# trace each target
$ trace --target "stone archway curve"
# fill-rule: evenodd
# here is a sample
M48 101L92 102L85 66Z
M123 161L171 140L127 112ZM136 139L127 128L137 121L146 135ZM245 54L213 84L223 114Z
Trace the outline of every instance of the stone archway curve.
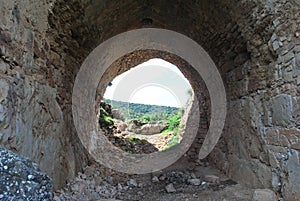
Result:
M150 49L164 51L177 55L187 61L200 75L203 79L209 92L211 101L211 116L209 129L203 144L199 153L199 158L205 158L212 150L216 144L222 132L226 115L226 94L222 79L213 61L201 46L191 39L179 33L169 30L153 28L143 28L122 33L107 40L94 49L88 56L83 63L76 77L73 89L72 100L72 112L75 126L81 141L90 154L94 157L96 161L108 167L118 171L133 174L142 174L157 171L167 167L178 160L188 149L192 143L197 133L200 118L197 101L194 102L188 118L185 132L190 134L184 136L182 142L178 145L164 152L157 152L150 154L129 154L113 146L104 135L99 127L95 111L96 102L95 100L96 90L103 74L115 60L133 51Z

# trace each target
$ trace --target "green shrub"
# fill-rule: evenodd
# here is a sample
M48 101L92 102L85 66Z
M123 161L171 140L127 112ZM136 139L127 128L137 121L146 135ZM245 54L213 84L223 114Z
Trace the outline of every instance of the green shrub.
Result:
M130 136L128 139L131 143L136 144L136 143L145 141L147 140L137 138Z
M174 137L173 135L170 140L169 140L167 145L163 148L162 147L162 151L165 151L176 145L180 143L181 139L182 125L179 123L181 123L182 111L179 111L179 112L170 117L165 123L167 124L167 128L161 133L166 134L167 134L171 132L174 133Z
M106 127L114 124L115 120L110 116L109 115L105 109L104 108L100 108L100 112L99 121L101 127Z
M167 119L165 123L167 124L167 128L161 133L167 133L173 131L177 132L178 131L179 131L181 127L180 123L181 121L181 117L182 115L180 111L179 112L175 114L168 119Z
M143 115L139 120L144 123L147 123L151 121L151 117L148 115Z

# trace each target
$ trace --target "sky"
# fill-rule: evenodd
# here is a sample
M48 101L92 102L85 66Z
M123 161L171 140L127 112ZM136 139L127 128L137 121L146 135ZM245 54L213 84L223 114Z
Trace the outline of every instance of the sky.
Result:
M151 59L146 62L139 65L125 72L118 76L112 81L112 85L107 87L104 96L105 99L108 99L126 102L168 106L177 107L184 107L189 97L188 91L192 88L191 87L188 81L176 66L164 60L155 58L156 59Z

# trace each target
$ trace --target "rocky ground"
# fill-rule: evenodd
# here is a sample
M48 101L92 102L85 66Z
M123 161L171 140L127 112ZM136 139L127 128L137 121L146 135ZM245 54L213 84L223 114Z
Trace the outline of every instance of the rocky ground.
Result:
M155 173L140 175L128 175L123 173L119 173L95 163L93 163L82 170L75 179L69 180L64 188L56 191L52 195L52 186L51 179L39 171L36 165L25 158L17 156L11 152L1 148L0 153L0 200L11 201L19 200L38 201L42 200L67 201L166 201L220 201L276 201L278 200L274 192L268 189L248 189L236 183L214 168L210 166L208 162L204 162L198 161L194 164L183 157L169 168Z
M144 123L137 120L133 120L129 121L122 120L122 115L117 112L117 111L112 109L111 105L104 102L100 102L100 107L103 108L109 117L114 118L114 121L109 122L107 121L99 121L100 128L101 128L104 134L114 146L118 147L124 151L135 154L147 154L163 150L163 148L167 146L170 140L174 136L174 132L162 133L162 132L167 126L160 122L154 122ZM101 112L99 119L104 119L104 117L101 118Z
M158 150L154 145L150 143L146 140L138 140L131 138L131 141L129 138L131 135L126 134L117 132L117 128L113 125L108 128L103 128L103 131L106 136L113 145L123 150L124 151L134 154L140 154L144 153L147 154L152 153L158 151Z
M223 174L214 168L206 161L190 161L184 155L180 160L167 169L154 173L142 175L129 175L113 171L95 163L83 169L74 180L70 180L64 188L55 192L54 197L55 201L89 200L96 201L100 200L107 201L169 201L194 201L199 200L210 201L278 201L277 196L273 191L266 189L248 189L228 178ZM99 124L104 133L113 144L123 150L132 153L151 153L160 150L168 144L168 140L172 137L172 133L165 134L153 132L149 132L149 129L153 130L157 129L156 125L147 125L140 122L132 122L125 125L123 121L106 124ZM111 108L104 108L111 115ZM148 129L146 133L142 128ZM105 104L104 107L109 107ZM163 128L158 128L159 131ZM135 141L135 138L140 139Z
M36 165L26 158L18 156L12 152L0 147L0 200L7 201L26 201L41 201L39 200L48 201L52 201L52 181L47 175L43 173L38 169Z
M196 167L192 170L184 169L182 164L187 161L180 161L173 168L150 174L142 175L128 175L114 172L96 164L86 167L83 171L78 174L78 177L68 183L65 188L55 192L54 201L61 201L83 200L124 201L194 201L198 200L211 201L217 200L226 201L251 201L255 200L266 201L277 201L278 199L273 191L266 189L247 189L228 178L215 169L210 167L208 163L198 163Z
M156 148L156 151L162 151L163 149L163 148L167 146L170 140L174 134L173 132L165 133L161 133L150 135L144 135L127 132L128 133L115 134L115 136L120 136L124 138L129 138L131 137L146 141L150 144Z

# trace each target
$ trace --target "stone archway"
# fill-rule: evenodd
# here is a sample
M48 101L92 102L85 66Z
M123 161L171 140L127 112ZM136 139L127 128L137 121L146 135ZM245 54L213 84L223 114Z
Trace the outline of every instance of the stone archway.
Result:
M202 0L176 0L171 2L166 0L155 1L151 0L143 1L130 0L126 1L49 0L31 1L1 1L0 30L0 72L1 76L0 139L1 145L38 163L39 167L52 177L56 188L62 187L68 178L72 178L89 163L89 156L79 139L73 124L72 109L72 90L75 78L83 61L92 50L104 41L126 31L141 28L162 28L182 33L200 44L215 62L224 81L228 103L228 112L224 131L218 144L206 160L224 172L231 178L250 187L272 189L286 200L292 200L299 197L299 137L299 88L300 84L299 57L299 0L284 1L276 0L272 1ZM196 139L194 148L190 152L196 155L203 141Z
M75 125L81 140L91 155L99 162L106 165L111 168L128 173L146 173L163 169L178 160L188 149L194 140L198 130L199 120L199 113L198 104L194 104L187 122L186 131L191 134L186 136L181 144L174 150L161 153L154 153L150 155L136 156L120 151L111 145L93 122L97 122L94 110L96 104L95 101L96 92L98 84L103 74L114 61L126 54L135 50L144 49L151 49L169 52L179 56L187 61L202 77L207 87L211 97L211 103L212 111L210 127L207 135L199 154L200 159L206 157L211 151L217 142L221 134L225 120L226 114L226 95L222 80L215 65L206 52L195 42L181 34L171 31L160 29L139 29L118 35L106 41L96 48L87 58L83 64L77 76L74 87L73 94L73 114Z

